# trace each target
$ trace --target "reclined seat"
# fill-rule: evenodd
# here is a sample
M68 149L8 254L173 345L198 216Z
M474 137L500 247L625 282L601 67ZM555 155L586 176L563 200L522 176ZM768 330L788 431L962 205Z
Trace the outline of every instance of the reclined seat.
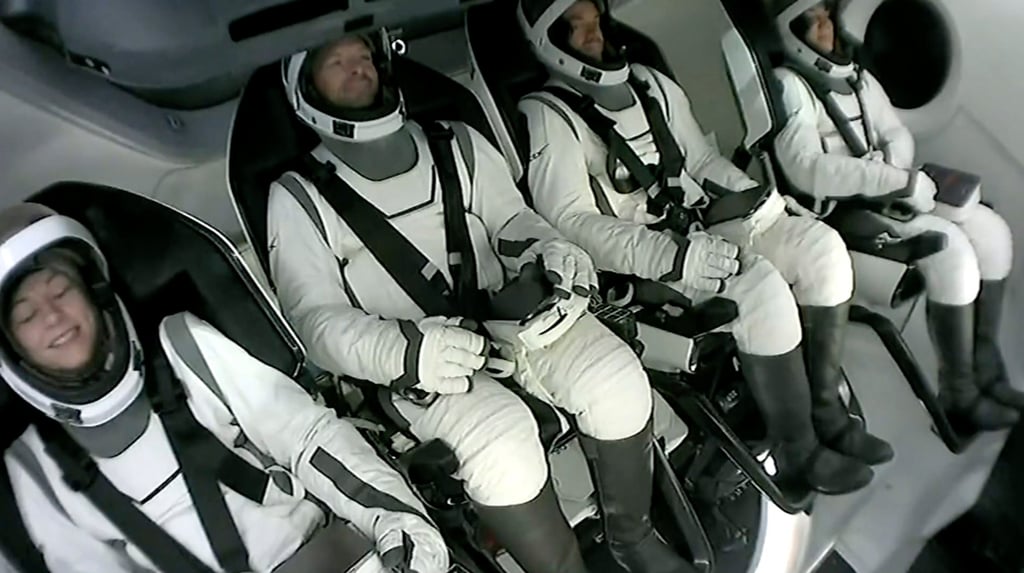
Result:
M736 317L734 307L721 314L684 311L681 317L672 317L661 309L635 306L628 309L638 322L639 338L645 349L641 357L655 386L672 400L673 407L708 438L707 445L714 451L719 451L780 508L791 513L799 512L810 503L810 496L792 499L777 488L749 448L737 434L737 429L751 425L751 417L744 414L756 412L742 397L747 391L740 373L733 366L731 338L711 331ZM532 52L516 22L516 0L500 0L471 8L467 13L466 26L473 60L496 105L503 124L494 127L498 137L517 150L517 157L509 159L524 191L529 138L525 119L518 110L519 99L543 87L549 74ZM615 22L615 38L622 38L628 61L643 63L674 79L674 75L660 49L650 38L620 22ZM698 475L704 468L693 467L690 475Z
M272 64L257 70L246 87L238 107L229 141L228 168L232 199L252 248L266 276L270 277L267 244L267 203L270 184L317 146L319 141L313 131L299 121L285 99L278 64ZM514 384L513 388L531 408L541 427L541 441L548 450L553 481L565 514L573 526L597 514L597 506L589 499L593 490L586 465L567 414L527 394ZM408 116L421 121L442 120L460 120L471 126L497 146L497 139L475 95L443 74L405 57L394 57L393 65L404 96ZM427 489L428 503L457 510L440 520L461 529L466 505L460 484L451 477L455 469L449 462L454 460L449 449L431 445L403 455L414 483ZM388 426L388 437L400 448L417 440L401 429L404 422L387 400L379 399L388 390L375 384L344 380L362 390L364 397L359 412ZM655 397L655 429L668 452L676 449L686 436L686 428L661 398ZM658 473L666 496L678 498L671 501L677 511L688 511L667 456L663 455ZM690 510L686 522L696 523Z
M305 367L304 350L298 338L242 260L241 256L228 239L215 229L184 213L136 193L97 185L70 182L56 184L28 198L82 223L93 234L110 266L111 284L132 313L135 325L153 324L167 316L187 311L207 322L266 364L292 377L310 393L314 392L314 381ZM5 524L0 551L24 572L36 571L31 555L35 550L22 527L21 550L17 539L19 511L5 502L14 498L4 469L0 474L0 510ZM0 412L3 422L1 447L5 449L22 433L36 414L35 410L10 393L6 384L0 387Z
M891 237L877 222L847 210L823 219L840 233L850 251L857 279L855 297L860 304L851 306L850 319L868 326L876 333L919 399L933 418L936 430L948 448L956 454L969 444L953 430L944 414L926 377L894 323L885 313L902 312L898 320L905 325L924 289L923 278L915 262L945 248L945 238L941 233L929 232L910 238ZM781 55L781 43L771 18L760 4L736 0L721 0L734 26L722 37L722 49L734 95L741 113L746 136L734 154L734 160L743 168L755 157L769 180L784 194L796 199L801 195L786 180L774 152L774 139L786 122L782 101L782 89L773 70Z

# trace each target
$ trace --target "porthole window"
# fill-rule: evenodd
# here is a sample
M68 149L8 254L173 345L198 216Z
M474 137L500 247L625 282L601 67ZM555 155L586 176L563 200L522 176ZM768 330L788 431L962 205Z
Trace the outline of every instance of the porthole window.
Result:
M897 108L909 110L923 107L934 99L942 90L949 78L952 62L952 35L946 20L931 0L884 0L869 20L864 39L863 63L878 79Z

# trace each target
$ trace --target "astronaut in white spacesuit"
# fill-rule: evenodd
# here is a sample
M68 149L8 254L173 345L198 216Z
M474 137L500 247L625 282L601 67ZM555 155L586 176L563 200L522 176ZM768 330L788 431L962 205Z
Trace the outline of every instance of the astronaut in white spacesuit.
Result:
M946 248L917 262L926 286L928 328L939 359L940 401L955 425L968 430L993 430L1013 426L1024 403L1024 393L1011 387L997 341L1007 277L1012 266L1012 236L1006 221L993 210L980 202L980 188L958 204L936 200L937 187L934 179L916 166L913 135L902 123L883 88L876 79L853 60L851 43L840 32L837 3L803 0L776 3L776 22L787 60L776 72L782 84L787 123L776 138L775 148L785 175L800 194L806 194L819 214L873 213L869 216L884 223L893 236L911 237L926 231L939 231L947 237ZM894 218L875 212L864 204L894 204L910 211L909 216Z
M612 554L628 572L689 572L693 570L654 533L649 516L652 491L652 393L639 360L627 345L589 314L567 310L584 308L597 283L590 257L526 207L501 156L479 133L462 123L420 125L405 118L402 94L395 81L386 31L366 36L350 36L283 61L286 93L298 116L323 140L311 156L320 165L330 165L327 177L287 172L272 185L269 198L268 235L271 273L284 311L320 368L390 388L385 401L420 439L441 439L452 448L461 465L457 473L483 522L528 573L578 572L585 570L576 541L557 505L535 419L521 399L483 371L490 342L460 319L488 320L488 315L468 306L468 299L488 299L515 277L530 273L542 263L555 294L549 312L565 319L566 328L551 327L559 336L534 339L501 334L488 323L489 338L501 340L514 363L514 378L525 390L574 415L593 474ZM367 230L366 219L378 219Z
M22 203L0 213L0 291L3 303L0 374L28 411L36 411L34 423L4 452L4 467L16 505L28 537L41 556L32 570L60 572L213 571L309 572L322 571L444 573L448 568L445 542L400 474L383 461L355 428L315 402L293 379L267 366L193 314L179 313L145 326L133 321L108 283L108 266L91 233L76 221L37 204ZM11 532L18 517L4 515L4 531Z
M718 294L737 302L740 317L727 327L736 339L743 371L773 438L780 446L775 453L780 479L834 495L866 486L873 474L868 465L886 462L894 455L889 444L869 434L849 416L838 392L843 338L853 286L851 260L837 232L812 218L789 216L777 191L763 189L710 146L692 114L687 96L675 82L650 67L626 62L610 37L615 26L604 3L587 0L522 0L518 17L534 52L553 75L544 88L519 102L530 132L528 182L538 212L591 253L600 270L635 277L638 292L656 285L674 294L670 298L699 302ZM703 216L707 231L696 231L692 224Z

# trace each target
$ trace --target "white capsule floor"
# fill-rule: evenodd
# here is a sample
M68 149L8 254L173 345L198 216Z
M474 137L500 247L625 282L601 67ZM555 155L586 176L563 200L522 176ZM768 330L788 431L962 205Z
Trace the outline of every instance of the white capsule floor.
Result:
M752 532L751 545L731 559L727 552L718 554L718 573L756 572L761 573L811 572L828 560L829 565L821 570L863 573L902 573L908 571L931 537L974 505L1005 442L1007 431L980 436L960 456L950 453L933 430L931 420L872 331L863 325L851 325L845 351L844 369L863 410L870 431L890 441L898 453L892 462L876 468L876 478L868 488L850 495L834 497L818 496L809 515L787 516L762 499L752 503L760 505L760 531ZM898 326L903 326L904 337L931 380L935 379L935 362L925 327L923 303L890 314ZM620 571L601 548L587 556L592 573L608 573ZM841 560L845 565L833 568Z
M857 325L850 328L844 363L848 376L862 406L871 431L891 442L897 453L894 461L877 469L876 479L868 488L852 495L819 499L813 512L811 541L805 564L807 570L823 557L830 542L857 573L898 573L907 571L929 538L975 504L1004 443L1007 432L982 435L961 455L952 455L932 430L930 417L899 375L895 365L868 328ZM931 379L935 379L935 361L925 328L923 303L913 310L903 336Z

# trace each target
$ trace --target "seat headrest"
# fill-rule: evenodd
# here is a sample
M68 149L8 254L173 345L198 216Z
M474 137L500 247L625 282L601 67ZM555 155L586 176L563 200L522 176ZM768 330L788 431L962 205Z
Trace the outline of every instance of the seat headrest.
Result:
M785 58L781 37L776 27L774 18L763 3L744 0L723 0L723 5L729 17L753 58L764 86L773 125L773 134L783 127L786 121L782 92L782 87L773 70L782 64Z
M290 168L298 159L312 151L319 143L318 135L299 120L287 100L281 77L280 64L275 63L258 69L249 80L239 101L229 137L227 160L229 187L233 201L248 239L253 243L253 250L266 276L270 277L267 250L266 214L269 185Z
M497 140L486 114L477 97L468 89L446 75L407 57L396 57L394 61L395 76L405 98L407 113L411 119L421 122L443 120L464 122L485 136L492 145L497 145Z
M734 26L757 56L766 65L773 67L780 65L784 56L782 39L776 26L775 18L763 2L751 2L747 0L722 0L722 4Z
M548 77L548 72L534 55L522 31L517 23L516 0L494 2L471 8L467 13L466 24L470 47L481 75L496 104L498 113L511 135L521 162L525 166L528 155L527 145L528 137L525 119L517 111L518 101L524 96L541 88Z

